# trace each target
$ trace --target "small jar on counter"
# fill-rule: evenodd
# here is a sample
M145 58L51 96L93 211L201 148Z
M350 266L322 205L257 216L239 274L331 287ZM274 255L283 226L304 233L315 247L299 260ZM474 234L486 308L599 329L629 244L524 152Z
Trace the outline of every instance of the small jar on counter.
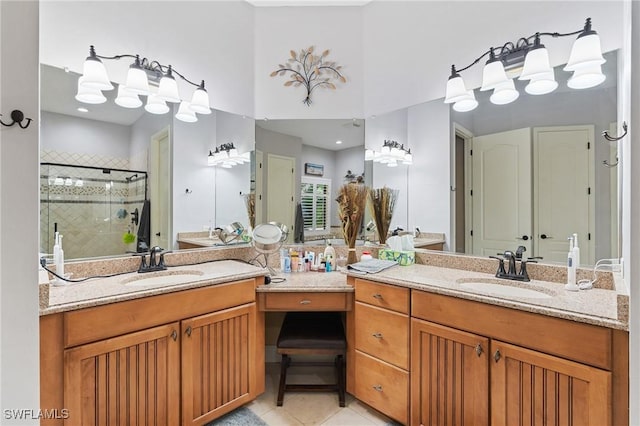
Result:
M368 251L363 251L361 256L360 261L370 260L373 259L373 258L370 252Z

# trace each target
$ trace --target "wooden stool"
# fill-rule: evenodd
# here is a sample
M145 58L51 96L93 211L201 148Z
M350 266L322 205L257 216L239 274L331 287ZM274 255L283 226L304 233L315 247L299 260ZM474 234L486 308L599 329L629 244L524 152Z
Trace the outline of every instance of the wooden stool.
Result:
M337 312L290 312L286 314L277 342L277 352L282 355L279 387L277 401L277 406L283 406L284 391L337 391L339 396L339 407L345 407L345 372L344 357L346 350L346 338L342 322L341 314ZM292 365L317 366L334 366L336 374L336 384L286 384L287 368ZM334 362L297 362L292 364L290 355L299 355L297 354L311 355L336 355Z

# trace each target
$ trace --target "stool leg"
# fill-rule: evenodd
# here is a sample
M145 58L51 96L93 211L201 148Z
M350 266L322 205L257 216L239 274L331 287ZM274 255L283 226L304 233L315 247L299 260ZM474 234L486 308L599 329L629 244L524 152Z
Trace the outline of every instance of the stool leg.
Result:
M282 354L281 364L280 369L280 377L278 393L277 400L277 406L283 406L283 400L286 383L286 379L287 369L290 363L290 360L287 354Z
M336 366L337 380L339 399L339 407L345 407L345 375L344 360L343 355L338 355L336 358Z

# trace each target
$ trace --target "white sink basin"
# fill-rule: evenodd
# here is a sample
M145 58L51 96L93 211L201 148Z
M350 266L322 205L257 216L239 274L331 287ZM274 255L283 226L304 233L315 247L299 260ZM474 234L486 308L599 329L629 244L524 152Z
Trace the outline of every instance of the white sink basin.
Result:
M143 273L123 280L122 283L129 286L157 286L161 285L164 286L180 284L196 280L198 277L203 275L203 271L193 270L182 270L178 271L163 271L148 273Z
M484 294L520 298L548 299L553 297L554 295L551 290L536 288L525 283L515 283L511 285L507 283L500 283L488 281L464 281L459 283L462 288L470 291Z

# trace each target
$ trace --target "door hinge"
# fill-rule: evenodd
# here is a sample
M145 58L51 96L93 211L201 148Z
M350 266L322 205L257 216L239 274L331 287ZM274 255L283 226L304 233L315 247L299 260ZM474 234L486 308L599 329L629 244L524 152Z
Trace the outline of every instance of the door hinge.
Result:
M261 200L261 193L259 196L259 200Z
M588 195L591 195L591 189L592 188L588 187L587 192Z
M473 236L473 230L470 230L470 236Z
M473 196L473 190L470 190L470 196Z
M470 156L474 155L473 154L473 150L471 148L470 152Z
M591 238L591 233L588 233L588 239L590 242Z
M591 146L590 142L587 142L587 149L590 150L590 146Z
M259 166L260 170L262 168L262 164L260 161Z
M291 199L293 203L294 200L294 197L292 195Z
M292 174L294 174L294 168L291 169Z

